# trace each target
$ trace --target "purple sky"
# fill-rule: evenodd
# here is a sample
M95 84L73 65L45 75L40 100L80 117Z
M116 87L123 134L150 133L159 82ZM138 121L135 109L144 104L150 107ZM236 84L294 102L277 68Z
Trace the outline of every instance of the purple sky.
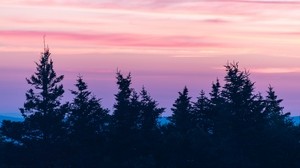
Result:
M25 92L29 87L24 79L34 73L35 69L34 61L38 61L39 55L43 48L42 39L45 33L51 51L57 73L65 75L64 83L66 91L65 100L71 100L68 89L74 89L73 85L78 75L82 74L92 90L99 98L103 98L104 107L112 108L116 91L115 74L117 67L125 73L132 72L133 78L133 86L139 91L144 84L151 94L164 107L170 108L179 92L186 84L190 90L191 96L196 97L203 88L208 95L212 82L218 77L222 80L225 73L223 66L228 61L240 61L240 67L250 70L252 80L256 82L256 91L264 93L270 83L274 87L280 98L284 99L285 111L290 111L294 115L300 115L299 90L300 76L300 50L299 46L300 32L300 0L187 0L183 1L175 0L135 0L127 1L117 0L9 0L0 2L0 94L0 112L11 115L19 113L17 108L22 107L25 97Z

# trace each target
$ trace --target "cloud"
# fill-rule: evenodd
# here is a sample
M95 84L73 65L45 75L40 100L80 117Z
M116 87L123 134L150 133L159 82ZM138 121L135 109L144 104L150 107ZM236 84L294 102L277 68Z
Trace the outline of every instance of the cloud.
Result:
M298 0L232 0L235 1L239 2L254 3L258 3L273 4L300 4L300 1Z
M275 74L290 73L300 73L300 68L294 67L284 67L282 68L259 68L251 69L251 72L258 73L271 74Z
M44 34L51 38L52 38L64 41L79 41L83 42L92 43L102 46L108 45L109 46L122 46L145 47L152 47L185 48L218 47L225 47L225 45L217 43L209 42L204 41L201 37L183 36L159 36L151 35L129 34L113 33L109 34L105 33L91 34L76 33L62 32L50 32L44 31L46 32L38 31L0 31L0 35L3 37L14 38L41 38Z

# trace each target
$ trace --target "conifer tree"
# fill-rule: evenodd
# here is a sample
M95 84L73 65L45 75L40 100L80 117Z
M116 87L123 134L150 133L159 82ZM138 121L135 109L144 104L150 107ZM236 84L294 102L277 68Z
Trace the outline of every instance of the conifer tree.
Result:
M50 53L48 48L45 48L41 56L39 63L36 63L37 66L36 71L30 78L26 78L27 83L33 87L27 91L26 96L26 101L23 108L20 108L21 113L25 119L26 133L25 137L31 140L41 140L47 143L52 143L58 139L62 129L62 121L64 117L64 112L61 107L61 103L60 101L63 95L64 91L63 86L61 83L64 77L63 75L57 76L57 75L53 67L53 62L50 58Z
M140 118L141 112L141 106L140 97L138 93L133 89L132 92L130 99L130 105L129 103L130 109L130 117L128 119L128 123L131 123L131 125L130 129L136 131L140 128L140 124L141 122L139 116Z
M227 125L223 122L228 120L228 116L225 115L229 113L227 113L223 111L224 109L224 101L221 94L222 93L221 86L218 78L215 83L212 84L212 89L210 93L209 92L210 97L209 102L210 100L210 108L212 117L213 127L213 131L212 131L214 135L221 134L221 132L226 132L226 130L224 130L224 125Z
M119 91L118 92L115 96L116 102L114 105L114 109L115 109L112 116L112 126L114 130L119 132L120 130L120 133L124 133L127 131L131 130L136 127L136 124L137 114L131 110L134 108L131 106L133 101L134 102L138 99L137 94L133 94L133 89L130 87L131 83L131 76L130 72L125 78L121 73L119 70L117 73L117 83Z
M221 86L218 78L215 83L212 84L212 89L210 93L209 92L210 98L210 103L213 107L214 105L214 108L222 106L221 105L222 98L221 95Z
M106 132L107 131L108 119L109 119L108 110L103 108L100 102L101 100L96 98L96 97L90 94L92 94L88 89L87 84L83 81L82 77L79 77L75 85L77 90L72 90L71 93L75 96L73 101L70 106L70 111L68 114L69 132L73 137L73 141L78 141L81 143L85 143L81 141L88 142L92 140L96 140L98 136Z
M231 116L233 127L236 131L243 132L245 128L252 125L257 120L252 117L256 117L256 113L261 113L261 111L257 111L254 107L255 102L258 96L254 94L254 84L249 78L249 72L245 71L240 71L237 63L232 63L225 66L227 73L225 77L225 84L222 91L222 96L226 104L225 105L226 111Z
M283 100L282 99L278 99L278 97L275 92L272 86L269 86L267 92L267 94L265 102L265 108L264 113L267 119L269 126L280 126L278 125L284 126L285 124L290 125L292 124L290 119L288 118L290 114L291 113L284 113L283 110L285 108L280 105Z
M256 164L253 162L252 164L250 157L254 155L253 149L257 148L257 140L262 131L263 127L262 120L263 122L262 107L261 109L262 100L258 94L254 94L254 84L249 77L250 73L247 71L240 71L237 63L232 63L225 65L226 70L225 83L221 94L223 99L224 99L224 103L222 112L226 118L224 118L221 127L224 126L221 136L221 142L226 144L225 151L223 157L230 157L231 163L226 162L223 164L229 164L226 166L233 167L244 167L247 165ZM231 160L234 156L235 160Z
M192 106L190 101L191 97L188 96L188 90L185 86L182 92L179 92L179 96L176 100L174 104L172 109L173 113L170 119L171 122L179 132L184 134L187 133L188 129L190 129L191 125L191 116Z
M108 129L109 119L108 110L103 108L101 105L101 100L96 98L88 89L88 85L86 84L80 75L75 85L77 90L71 90L71 93L75 96L73 100L69 106L69 111L67 115L68 146L72 149L73 152L69 154L69 158L72 158L70 165L77 167L83 167L87 165L101 165L105 150L106 137Z
M193 103L193 110L192 117L193 127L198 127L202 129L206 132L208 133L212 133L213 129L212 112L210 108L210 104L209 100L205 95L205 93L202 89L198 98L197 96L197 101Z
M141 107L141 111L140 118L141 124L140 122L141 128L142 130L146 132L152 131L156 129L157 129L157 124L159 116L163 113L164 109L165 108L161 108L157 107L158 105L157 101L153 100L144 87L143 87L141 92L140 93L141 101L140 99Z
M117 73L117 78L118 92L115 96L116 102L114 105L114 111L112 115L112 119L110 127L111 129L110 135L112 145L111 147L112 157L115 163L115 167L123 166L127 167L135 161L130 159L136 158L138 154L137 149L138 137L137 139L138 127L138 119L140 106L140 102L138 101L139 97L137 93L131 88L131 76L130 72L125 78L119 70Z

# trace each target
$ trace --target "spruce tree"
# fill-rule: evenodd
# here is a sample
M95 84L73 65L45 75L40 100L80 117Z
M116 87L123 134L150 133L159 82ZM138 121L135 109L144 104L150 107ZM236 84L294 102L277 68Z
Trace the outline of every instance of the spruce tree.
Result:
M67 116L68 116L69 133L73 137L73 141L76 141L80 143L84 143L89 142L98 138L98 136L106 132L107 132L107 127L109 119L108 110L103 108L100 102L101 100L96 98L96 97L90 94L92 94L88 89L87 84L83 81L82 77L78 77L76 85L76 90L71 90L71 93L75 96L73 101L70 106L70 111Z
M112 157L115 165L112 166L118 167L122 166L129 167L134 162L138 155L137 146L138 140L137 136L138 130L138 118L140 109L140 104L138 100L139 98L138 94L131 88L131 76L130 72L125 78L119 70L117 73L117 78L118 92L115 96L116 102L114 105L114 110L112 115L112 119L110 127L111 128L110 137Z
M265 102L265 108L264 113L267 119L269 126L275 126L273 127L280 126L284 126L285 124L289 125L291 124L291 120L289 118L290 113L284 113L283 110L285 108L280 105L283 100L284 99L278 99L278 97L275 92L272 86L269 86L267 92L267 94Z
M231 125L237 133L245 132L245 129L252 126L257 119L256 118L261 111L257 111L255 108L255 103L257 99L257 95L254 92L254 84L249 77L250 73L247 71L240 71L237 63L226 64L225 67L227 73L225 77L225 84L222 91L222 96L225 102L226 114L228 112L232 122Z
M117 83L119 91L118 92L115 96L116 102L114 105L114 111L112 117L112 125L111 125L114 130L120 133L126 133L126 132L131 130L136 127L136 123L137 115L136 113L132 111L132 102L138 99L136 96L139 96L135 93L133 97L133 89L130 87L131 83L131 76L130 72L125 78L121 73L119 70L117 73Z
M209 92L210 98L210 103L213 107L214 105L214 108L222 106L221 105L222 100L221 93L221 86L218 78L215 83L212 84L212 89L210 93Z
M279 99L277 95L272 86L268 86L267 95L265 99L264 110L264 114L265 120L262 138L260 138L258 143L260 143L263 148L258 149L260 156L264 159L260 159L261 168L262 167L299 167L299 140L297 137L297 132L289 116L291 113L284 113L283 109L285 109L280 105L283 99ZM298 166L296 165L298 161Z
M256 149L257 145L257 137L260 135L263 128L261 122L263 119L261 104L261 100L257 94L254 94L254 83L249 79L250 73L247 71L241 71L239 68L238 63L232 63L225 65L226 70L225 83L221 95L224 100L224 104L222 112L226 117L222 123L221 127L223 126L221 142L226 144L226 148L224 148L224 158L228 158L224 160L224 164L230 167L245 167L245 165L250 165L255 164L255 162L251 162L250 159L253 155L253 149ZM231 159L231 163L226 162ZM231 158L237 158L234 160Z
M202 129L206 132L212 134L213 129L212 112L210 108L210 104L209 100L205 95L205 93L202 89L198 98L197 96L197 101L193 103L193 110L192 117L193 127L198 127Z
M72 158L69 164L76 167L83 167L87 165L94 165L94 166L103 164L104 153L106 149L106 135L107 135L109 119L108 110L103 108L101 105L101 100L96 98L88 89L88 85L83 81L82 77L78 77L76 85L76 90L71 90L71 93L75 96L69 108L69 113L67 113L67 123L68 137L69 137L67 145L71 148L72 152L69 154L69 158Z
M157 167L157 159L161 159L160 157L161 153L159 147L157 147L161 145L160 133L158 125L158 119L164 110L164 108L160 108L158 107L158 103L151 97L144 87L143 87L139 95L139 100L138 129L139 129L138 134L138 140L136 143L137 148L138 152L138 160L139 166L136 167Z
M212 131L215 136L219 136L221 134L226 134L226 129L224 129L224 125L228 125L224 122L228 121L228 116L225 115L229 113L227 113L223 111L224 109L224 100L221 94L222 93L221 86L219 80L218 78L215 83L212 83L212 88L210 94L209 92L210 97L209 101L212 118L213 126L213 131Z
M60 101L63 95L64 91L63 86L61 83L64 77L63 75L57 76L53 66L53 62L50 58L50 53L48 48L45 48L41 56L39 63L36 63L37 68L35 73L30 78L26 78L27 83L33 87L27 91L26 96L26 101L23 108L20 108L21 113L25 119L26 133L25 137L32 141L42 141L47 144L55 142L61 133L62 127L62 122L64 115L61 105Z
M132 124L131 125L130 129L133 131L137 131L140 127L140 118L139 118L141 114L141 107L140 96L133 88L130 99L130 105L129 103L130 109L130 117L128 119L128 123Z
M157 101L153 100L149 94L143 86L141 93L140 91L140 93L141 101L140 99L141 106L141 110L140 119L141 123L140 123L142 131L147 132L157 129L157 124L159 116L163 113L164 109L165 108L161 108L157 107L158 105Z
M173 105L173 108L171 109L173 112L172 116L170 118L171 123L172 123L179 132L185 134L190 129L191 125L191 117L192 107L190 99L191 99L188 94L188 90L185 86L182 92L179 92L179 97L178 97Z

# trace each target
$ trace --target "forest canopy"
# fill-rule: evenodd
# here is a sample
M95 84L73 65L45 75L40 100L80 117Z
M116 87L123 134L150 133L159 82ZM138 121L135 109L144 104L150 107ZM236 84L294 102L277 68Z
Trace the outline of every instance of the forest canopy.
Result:
M132 73L124 74L120 71L116 71L116 83L118 90L115 94L115 102L112 112L102 106L101 99L96 97L89 88L82 75L74 83L76 89L70 91L73 96L71 101L64 103L60 100L66 91L62 84L64 76L56 73L49 49L45 48L36 64L36 70L33 75L26 79L30 89L25 93L25 103L19 110L25 120L18 122L3 120L0 130L0 167L300 167L300 127L293 124L288 113L283 112L282 102L271 85L266 90L266 96L255 92L255 84L250 78L250 73L246 70L241 70L236 62L228 63L224 66L225 70L224 84L221 86L219 79L212 83L210 92L206 94L201 88L197 99L193 102L186 86L180 91L172 106L172 115L167 118L168 122L162 125L158 121L166 109L153 99L145 87L138 91L132 87Z

